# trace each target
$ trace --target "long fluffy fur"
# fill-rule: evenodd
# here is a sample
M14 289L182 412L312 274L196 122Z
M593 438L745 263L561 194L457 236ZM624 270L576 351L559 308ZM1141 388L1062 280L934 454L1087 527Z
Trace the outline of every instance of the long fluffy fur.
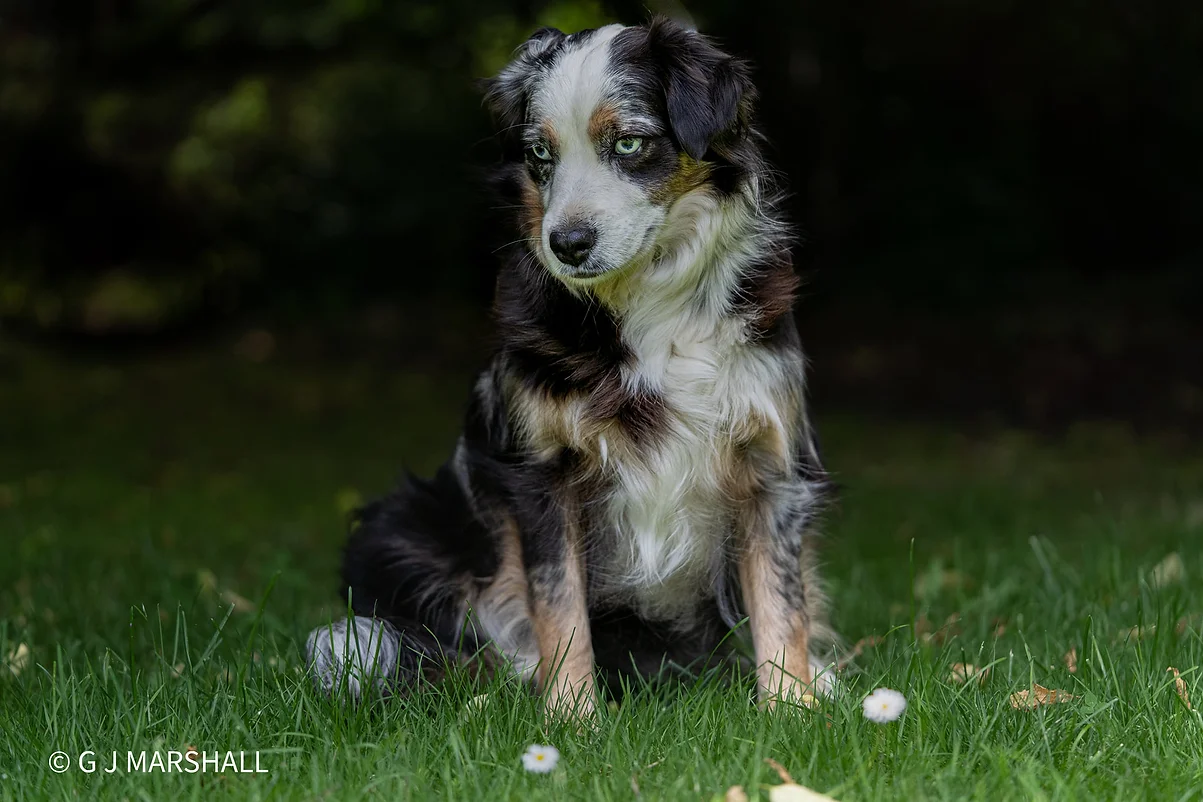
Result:
M442 661L468 659L508 667L555 695L549 663L566 649L570 690L590 691L593 671L651 673L666 664L692 665L727 653L720 644L750 609L763 696L784 693L780 670L808 686L819 672L808 652L830 636L812 552L813 528L827 488L805 402L804 360L792 314L798 281L791 264L789 232L776 211L775 187L753 119L754 91L747 66L695 33L657 19L642 28L610 27L569 36L550 29L537 32L487 87L486 100L498 120L505 158L501 183L521 210L517 222L522 239L510 248L498 279L494 310L501 344L477 383L455 455L433 480L414 480L360 511L344 554L343 577L355 616L387 622L387 627L342 626L315 631L306 650L320 686L329 690L350 673L374 672L384 684L350 683L351 689L403 687ZM564 263L548 232L585 225L597 239L584 263ZM391 642L375 661L347 645L348 635L364 631ZM632 157L615 156L614 142L636 130L640 146Z

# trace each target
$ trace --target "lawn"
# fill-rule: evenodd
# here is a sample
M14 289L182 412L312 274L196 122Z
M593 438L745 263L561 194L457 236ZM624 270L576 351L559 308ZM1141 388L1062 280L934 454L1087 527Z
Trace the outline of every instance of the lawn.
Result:
M1169 437L1138 439L1120 426L1084 425L1053 437L996 430L976 432L821 415L825 450L843 490L826 526L824 557L838 631L861 651L843 672L844 693L813 711L759 713L745 681L638 689L603 710L595 731L543 726L536 699L504 681L480 686L462 677L406 703L350 708L319 697L302 675L299 647L309 629L338 613L335 572L345 513L360 498L384 490L406 465L421 473L434 467L452 444L470 376L457 370L406 371L367 363L306 363L281 356L261 365L216 349L115 361L50 359L8 346L0 360L0 799L713 800L737 784L761 800L780 779L765 758L776 760L800 783L839 799L1187 799L1203 797L1203 720L1178 697L1170 665L1179 669L1190 696L1203 704L1203 549L1203 460L1196 445ZM187 749L244 752L268 773L105 773L112 755ZM882 685L905 693L910 707L895 723L874 724L862 716L861 699ZM555 744L563 758L550 775L526 773L519 757L533 743ZM1072 695L1065 703L1015 710L1010 695L1036 684ZM982 683L957 684L950 676L957 662L990 668ZM59 775L47 766L55 751L67 752L73 765ZM77 756L95 750L97 771L81 772Z

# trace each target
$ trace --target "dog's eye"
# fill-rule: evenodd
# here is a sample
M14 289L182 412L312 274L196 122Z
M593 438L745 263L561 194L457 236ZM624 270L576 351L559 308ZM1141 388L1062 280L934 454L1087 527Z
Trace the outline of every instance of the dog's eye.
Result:
M530 146L530 153L537 159L541 161L551 161L552 155L549 148L543 143L535 143Z
M631 155L639 151L642 145L642 139L639 137L629 136L616 141L614 147L615 153L619 155Z

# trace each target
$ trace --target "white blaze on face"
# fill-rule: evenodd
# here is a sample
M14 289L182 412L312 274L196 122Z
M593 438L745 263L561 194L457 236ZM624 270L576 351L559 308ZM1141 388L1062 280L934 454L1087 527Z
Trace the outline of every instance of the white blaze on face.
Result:
M555 131L556 161L552 178L542 189L544 209L541 249L544 263L559 275L570 279L575 270L562 264L550 249L549 233L572 224L587 224L595 229L597 239L588 261L580 267L583 274L597 273L622 267L641 257L653 240L655 231L664 218L664 210L651 203L647 191L620 172L605 156L604 150L613 144L596 142L589 134L590 120L601 104L622 99L621 80L611 67L610 43L624 26L612 25L600 29L576 49L564 53L534 91L531 102L531 124Z

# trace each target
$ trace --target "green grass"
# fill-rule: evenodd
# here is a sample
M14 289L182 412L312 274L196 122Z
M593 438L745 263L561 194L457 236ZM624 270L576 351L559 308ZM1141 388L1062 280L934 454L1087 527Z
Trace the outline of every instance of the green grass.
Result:
M16 677L0 667L0 799L630 800L708 800L741 783L754 799L778 779L764 758L780 761L799 782L842 799L1191 799L1203 795L1203 725L1176 697L1167 666L1178 666L1195 699L1202 701L1203 461L1188 442L1137 440L1119 427L1084 426L1051 442L1011 431L971 437L935 428L829 418L822 421L829 462L843 485L841 504L829 516L824 554L837 627L849 643L880 635L844 675L846 693L814 712L767 714L755 710L747 683L641 690L602 711L596 732L543 726L537 701L510 683L476 686L461 677L410 702L354 709L315 695L299 670L304 633L338 613L335 573L344 510L358 498L384 490L404 465L429 471L452 444L470 376L408 374L364 364L317 367L278 361L261 367L211 353L117 365L38 359L0 350L0 658L26 643L32 660ZM54 751L134 752L187 747L258 752L268 774L53 774L46 765ZM904 691L910 707L900 721L880 727L862 718L859 700L878 685ZM1012 710L1007 697L1034 682L1073 693L1075 701L1032 711ZM552 743L564 754L559 768L548 777L524 773L518 757L530 743ZM1148 572L1171 551L1183 558L1185 578L1154 588ZM957 661L992 667L985 685L956 686L946 678ZM951 637L922 637L927 621L936 630L955 614ZM230 610L230 590L256 603L253 611ZM1061 658L1077 649L1079 670L1071 675Z

